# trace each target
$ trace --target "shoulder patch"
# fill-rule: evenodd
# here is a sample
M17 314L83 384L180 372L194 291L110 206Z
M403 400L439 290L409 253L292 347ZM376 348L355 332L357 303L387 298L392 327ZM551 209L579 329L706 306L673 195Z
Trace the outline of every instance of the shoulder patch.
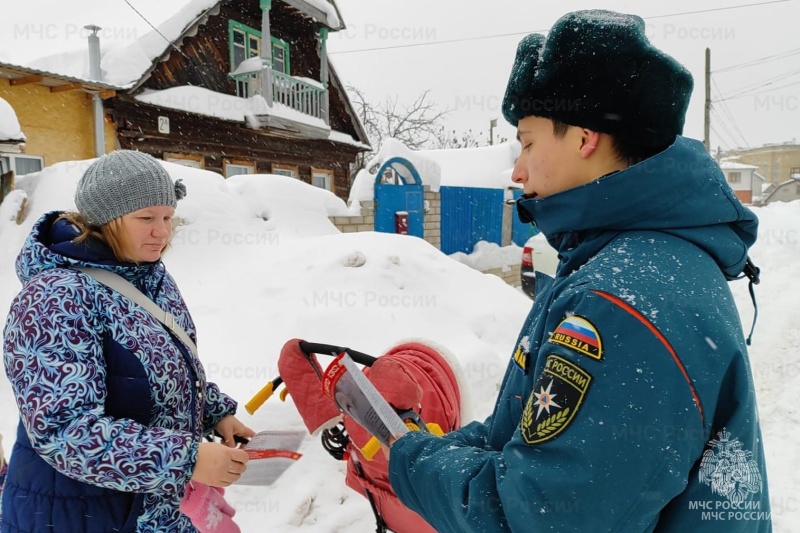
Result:
M536 383L523 412L520 428L523 440L528 444L537 444L553 439L565 430L573 420L583 401L592 379L592 375L579 366L560 356L552 354L547 357L543 371Z
M530 350L530 344L529 337L525 335L521 340L514 353L512 359L515 366L519 370L525 375L527 374L528 362Z
M602 343L600 335L594 325L586 319L577 315L572 315L563 320L549 338L549 342L555 343L571 349L598 361L602 360Z

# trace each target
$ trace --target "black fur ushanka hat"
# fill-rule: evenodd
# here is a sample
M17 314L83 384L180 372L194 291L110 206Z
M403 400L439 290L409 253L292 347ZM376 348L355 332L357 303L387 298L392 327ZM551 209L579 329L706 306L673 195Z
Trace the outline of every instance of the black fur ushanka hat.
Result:
M689 71L671 57L653 46L646 37L644 21L638 16L600 10L570 12L559 19L546 37L536 34L527 35L519 44L501 109L507 121L516 126L519 120L530 115L559 120L565 123L611 134L634 144L657 147L671 144L677 135L682 133L685 116L693 87L693 80Z

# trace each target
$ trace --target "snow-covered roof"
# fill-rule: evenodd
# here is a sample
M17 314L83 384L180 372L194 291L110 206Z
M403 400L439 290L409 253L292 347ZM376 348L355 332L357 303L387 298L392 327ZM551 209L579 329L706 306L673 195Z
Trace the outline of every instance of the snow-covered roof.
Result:
M731 161L722 161L719 165L722 170L748 170L757 169L758 166L744 164Z
M206 21L208 16L217 14L222 0L191 0L174 15L140 38L126 46L105 50L101 41L101 67L104 82L119 88L131 89L139 85L156 65L159 59L166 56L174 49L180 48L180 41L185 37L195 35L198 27ZM37 59L30 64L36 68L54 70L65 75L81 79L89 79L88 50L79 50L56 54ZM285 2L302 10L305 5L325 14L326 20L319 21L336 31L344 28L333 0L293 0Z
M22 131L15 111L7 101L0 97L0 143L5 143L10 142L15 143L24 142L26 138Z
M156 30L149 32L131 44L122 48L110 51L102 56L101 67L104 72L104 79L111 83L132 87L154 68L156 60L172 51L173 47L180 47L179 41L188 34L194 35L198 26L204 22L208 14L218 8L219 0L192 0L174 15L158 26Z
M514 185L510 180L508 171L513 168L520 151L520 145L516 140L491 146L456 149L423 150L417 153L423 156L437 162L441 169L441 186L451 186L505 189Z
M753 172L753 176L759 179L763 182L767 182L766 178L757 172Z
M336 31L337 30L345 29L334 0L298 0L298 1L322 12L326 18L323 22L330 28Z
M54 86L75 83L79 83L84 85L93 89L119 89L120 87L114 86L109 84L88 79L88 58L87 61L87 71L85 75L71 76L63 72L64 68L59 68L60 64L57 58L40 64L39 60L34 61L31 66L23 66L4 62L0 62L0 71L16 74L20 77L35 75L44 77L41 84L49 86ZM79 52L71 52L48 57L59 58L76 56ZM88 51L83 50L82 55L88 56ZM55 67L59 69L59 73L54 71Z

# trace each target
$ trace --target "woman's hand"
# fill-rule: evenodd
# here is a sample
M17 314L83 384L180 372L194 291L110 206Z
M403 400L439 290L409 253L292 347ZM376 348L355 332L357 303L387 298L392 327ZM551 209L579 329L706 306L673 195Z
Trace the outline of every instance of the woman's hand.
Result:
M237 446L234 440L234 436L249 438L253 437L255 433L252 429L246 426L233 415L228 415L221 419L214 429L222 438L222 442L225 446L232 447Z
M249 459L247 452L241 449L229 447L220 443L212 442L199 443L197 459L191 479L211 486L226 487L237 481L246 469L246 464Z

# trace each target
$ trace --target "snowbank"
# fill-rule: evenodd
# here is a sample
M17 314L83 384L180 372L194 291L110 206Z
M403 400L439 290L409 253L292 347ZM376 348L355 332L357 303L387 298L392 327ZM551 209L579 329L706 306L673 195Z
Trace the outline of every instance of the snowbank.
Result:
M417 152L422 156L436 162L441 168L441 186L450 186L505 189L514 185L510 180L510 169L513 168L520 151L520 145L516 140L491 146L456 149L424 150Z
M22 131L15 111L7 101L0 97L0 142L7 141L24 141L26 138Z

